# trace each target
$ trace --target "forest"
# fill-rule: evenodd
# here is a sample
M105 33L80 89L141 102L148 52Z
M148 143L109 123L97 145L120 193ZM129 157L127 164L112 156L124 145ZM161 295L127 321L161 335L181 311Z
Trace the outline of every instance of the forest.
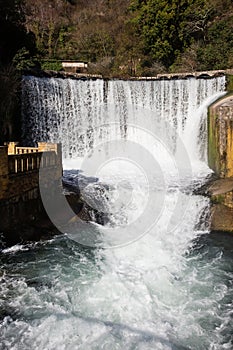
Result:
M233 66L233 0L82 0L1 0L1 29L6 34L1 36L0 48L1 52L1 64L11 61L18 70L28 68L34 65L39 65L44 69L60 69L60 59L89 61L91 71L105 75L153 75L159 72L169 72L220 69L224 69Z
M233 64L233 0L74 0L0 0L1 11L0 16L0 98L1 134L7 138L11 131L11 118L18 110L17 101L21 74L26 70L32 69L53 70L61 70L61 60L79 60L89 62L89 73L101 74L105 77L153 76L159 73L222 69L231 68Z

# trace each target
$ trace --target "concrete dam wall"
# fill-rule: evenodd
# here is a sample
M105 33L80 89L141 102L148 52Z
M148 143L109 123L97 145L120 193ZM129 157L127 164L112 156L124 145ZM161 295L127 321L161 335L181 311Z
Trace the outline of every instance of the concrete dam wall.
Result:
M210 168L215 172L219 179L210 186L210 194L212 195L211 199L213 204L212 211L212 224L211 226L212 230L220 231L233 232L233 93L228 93L227 95L214 103L209 107L208 120L208 160Z

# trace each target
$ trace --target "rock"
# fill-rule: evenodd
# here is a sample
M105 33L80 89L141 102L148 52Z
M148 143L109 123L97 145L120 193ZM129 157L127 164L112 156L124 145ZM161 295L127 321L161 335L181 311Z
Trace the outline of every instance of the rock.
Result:
M208 189L208 193L212 196L220 195L221 194L225 194L225 193L233 191L233 178L226 178L222 179L219 179L213 182L213 183L209 185Z
M211 230L214 231L222 231L226 232L233 233L233 209L226 206L227 205L221 204L213 204L211 210Z
M194 191L194 194L198 195L209 196L211 203L211 223L210 227L211 231L220 231L233 233L233 177L227 178L218 178L214 174L204 185Z

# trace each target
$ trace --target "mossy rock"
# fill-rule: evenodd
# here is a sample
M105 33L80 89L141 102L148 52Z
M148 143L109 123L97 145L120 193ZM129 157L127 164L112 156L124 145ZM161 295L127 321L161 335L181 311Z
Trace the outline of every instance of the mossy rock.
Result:
M221 194L219 195L215 195L211 196L210 201L211 199L212 204L223 204L225 200L225 196Z
M226 77L226 90L229 92L233 92L233 75L229 75L229 73Z

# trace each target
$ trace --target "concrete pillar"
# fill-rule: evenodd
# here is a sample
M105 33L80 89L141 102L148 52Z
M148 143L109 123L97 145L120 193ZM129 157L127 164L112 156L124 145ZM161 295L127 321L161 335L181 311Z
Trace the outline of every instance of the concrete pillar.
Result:
M16 154L16 147L18 146L19 142L8 142L4 144L8 146L8 154Z
M47 152L45 151L55 152L56 154L56 169L57 169L55 177L57 178L55 179L61 179L63 173L62 164L62 145L58 143L54 143L38 142L38 148L39 152Z
M42 152L50 150L48 149L49 145L48 147L49 144L45 142L38 142L38 148L39 152Z

